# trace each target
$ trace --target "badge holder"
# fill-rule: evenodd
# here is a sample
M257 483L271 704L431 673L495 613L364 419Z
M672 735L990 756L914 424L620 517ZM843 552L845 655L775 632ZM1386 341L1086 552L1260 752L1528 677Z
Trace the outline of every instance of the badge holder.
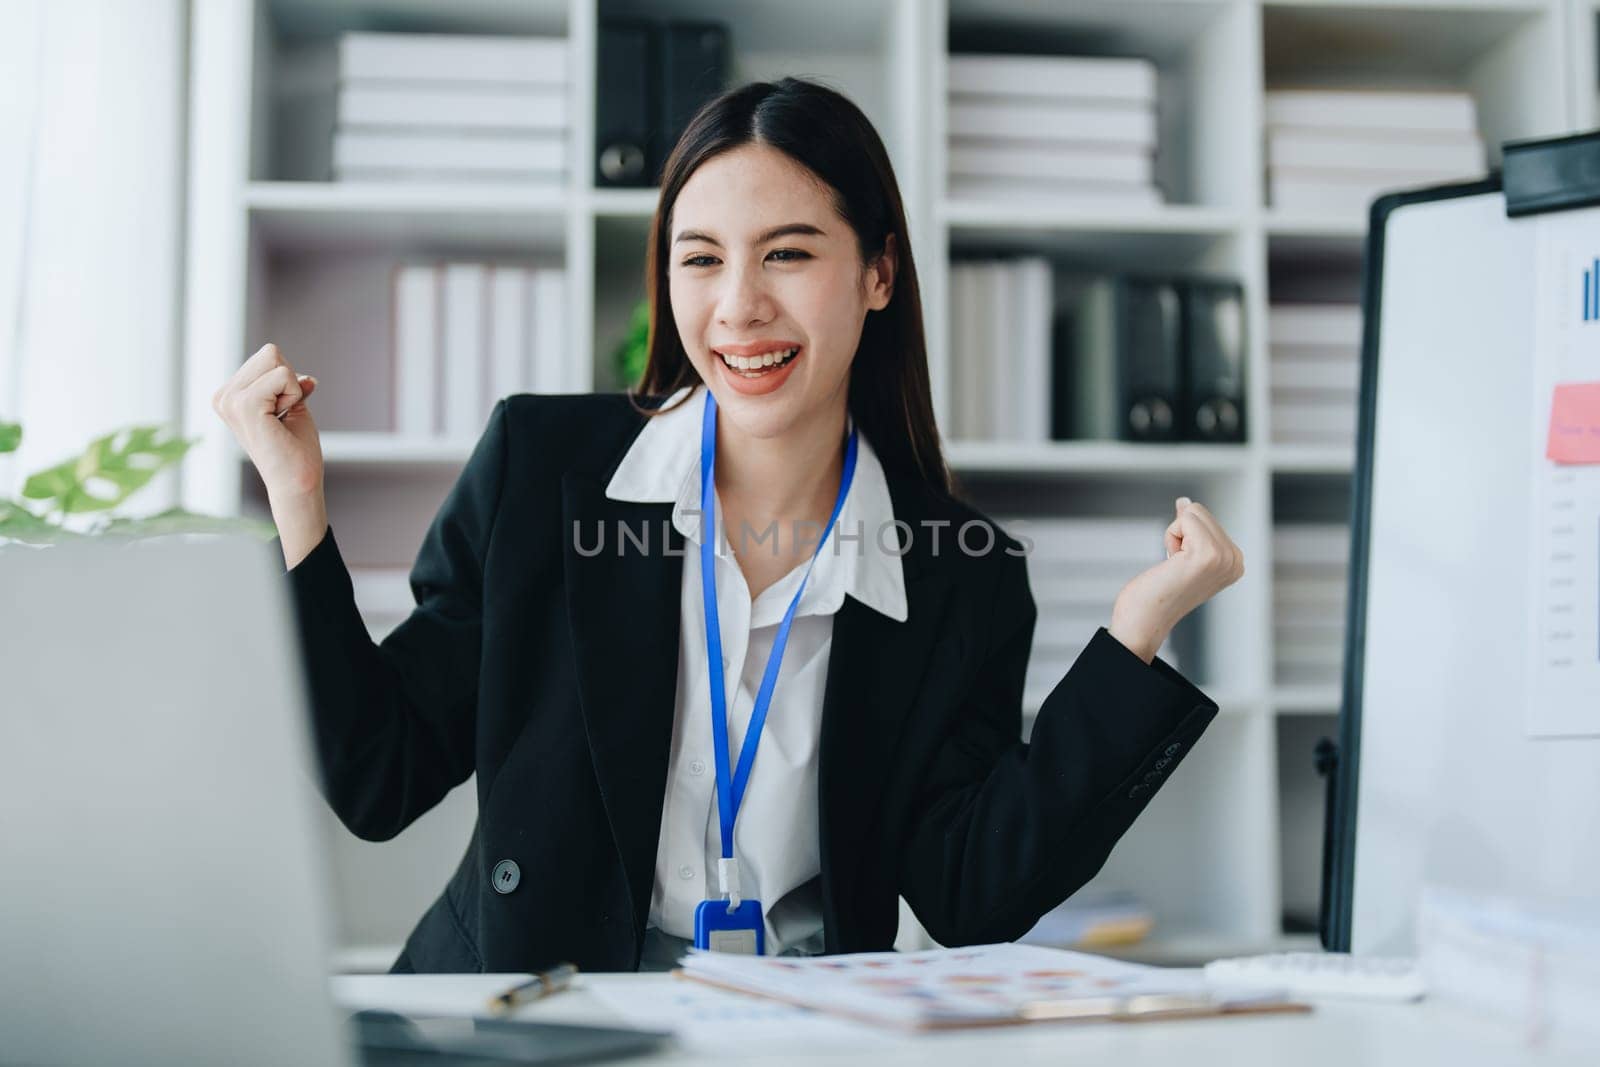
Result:
M704 950L756 955L765 955L763 913L759 900L741 898L736 860L719 858L718 869L722 892L728 897L724 900L708 899L697 905L695 915L695 947Z

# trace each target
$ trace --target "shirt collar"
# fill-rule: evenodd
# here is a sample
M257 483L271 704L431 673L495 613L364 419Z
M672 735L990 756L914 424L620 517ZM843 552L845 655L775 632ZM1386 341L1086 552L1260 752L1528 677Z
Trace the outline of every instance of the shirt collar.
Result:
M838 522L817 562L815 580L824 570L825 559L838 548L836 560L844 593L899 623L908 619L901 555L891 549L897 545L892 498L882 466L864 433L859 435L856 471ZM699 513L700 440L706 390L685 386L666 400L664 413L649 417L608 483L605 496L618 501L674 504L673 524L694 542L699 521L688 516ZM835 544L841 528L851 539Z

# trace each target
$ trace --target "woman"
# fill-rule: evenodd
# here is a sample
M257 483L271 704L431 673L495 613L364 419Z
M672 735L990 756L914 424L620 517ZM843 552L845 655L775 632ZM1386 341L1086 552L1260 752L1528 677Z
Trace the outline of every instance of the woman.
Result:
M900 197L883 146L865 117L839 93L788 78L729 91L697 114L666 164L649 247L650 359L638 396L506 397L428 532L411 576L417 610L379 646L369 640L326 517L318 436L306 401L316 387L270 345L253 355L213 400L266 483L300 617L324 792L347 827L368 840L393 837L475 771L480 817L461 864L394 964L397 971L528 971L563 958L595 971L667 966L691 942L732 951L837 952L891 948L901 894L944 945L1014 939L1088 879L1216 713L1216 705L1153 654L1179 618L1243 575L1241 554L1206 509L1181 497L1165 538L1168 557L1123 588L1111 616L1042 707L1029 746L1019 742L1021 688L1035 617L1020 545L952 495L931 410L917 281Z

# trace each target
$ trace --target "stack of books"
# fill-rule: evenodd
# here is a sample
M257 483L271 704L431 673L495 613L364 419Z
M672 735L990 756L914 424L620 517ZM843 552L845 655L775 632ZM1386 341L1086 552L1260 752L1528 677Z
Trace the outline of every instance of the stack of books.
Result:
M1298 524L1276 526L1273 536L1273 570L1275 673L1279 685L1313 685L1338 684L1342 679L1350 539L1349 526L1342 524Z
M1273 304L1268 311L1272 441L1279 443L1353 447L1356 440L1362 322L1361 307L1356 304Z
M998 520L1011 536L1032 541L1027 556L1029 582L1038 613L1024 685L1023 705L1031 715L1063 678L1099 627L1108 626L1117 596L1129 580L1165 558L1164 524L1146 519L1013 517ZM1160 650L1161 657L1174 667L1178 666L1169 643Z
M953 406L950 432L956 440L1004 440L1038 442L1050 441L1052 402L1050 385L1052 356L1053 276L1050 261L1039 257L985 262L959 262L951 266L951 313Z
M1122 206L1151 206L1163 201L1154 179L1154 156L1157 145L1157 73L1154 64L1144 59L1059 56L957 54L948 59L948 165L950 195L984 197L1043 196Z
M562 269L467 262L412 264L399 267L394 277L394 432L407 436L473 438L480 434L497 399L518 392L564 392L582 389L566 346L567 280Z
M1267 178L1270 204L1278 210L1311 214L1364 216L1371 202L1385 192L1483 176L1486 171L1485 147L1477 132L1474 98L1464 92L1277 90L1266 93L1265 109Z
M365 181L483 181L562 185L569 167L568 41L564 38L353 32L291 52L277 75L281 106L294 112L284 126L279 171L316 180Z

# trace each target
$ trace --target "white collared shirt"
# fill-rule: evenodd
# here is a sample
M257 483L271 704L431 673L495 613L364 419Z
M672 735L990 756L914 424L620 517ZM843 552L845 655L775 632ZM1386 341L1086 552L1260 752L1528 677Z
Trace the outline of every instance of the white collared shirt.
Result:
M881 464L864 435L859 438L856 471L838 522L816 560L795 614L758 751L736 820L735 843L743 896L760 900L766 915L766 952L821 951L819 808L817 778L823 697L831 646L833 617L847 595L901 623L908 618L902 564L894 551L892 503ZM616 500L674 503L672 523L688 542L683 559L680 645L675 714L649 924L671 935L693 940L695 909L702 900L718 897L717 861L721 854L700 564L700 441L705 388L680 404L687 387L663 405L674 409L649 419L607 485L606 496ZM729 550L719 496L717 506L716 591L726 678L730 770L735 764L780 621L807 568L802 562L752 601L745 577ZM786 544L792 530L779 527ZM840 531L860 539L840 540Z

